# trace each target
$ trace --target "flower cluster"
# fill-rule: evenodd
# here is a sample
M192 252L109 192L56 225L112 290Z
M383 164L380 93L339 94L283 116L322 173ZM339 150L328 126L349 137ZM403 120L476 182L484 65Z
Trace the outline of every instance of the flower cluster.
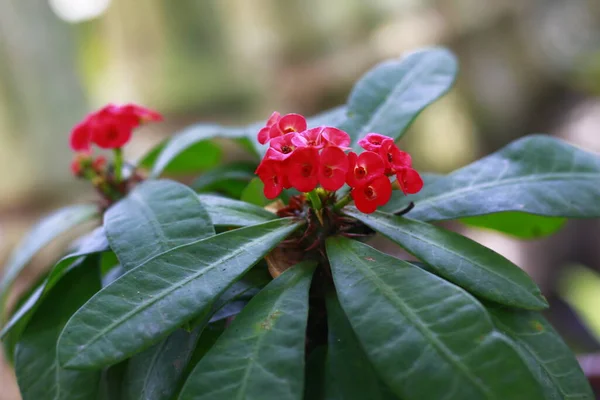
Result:
M144 122L155 121L161 121L162 117L159 113L133 104L129 104L121 106L110 104L95 112L90 114L81 122L75 126L71 133L70 140L71 149L77 152L90 152L92 143L103 149L115 149L123 147L130 139L134 129Z
M294 188L302 192L310 192L320 184L323 189L333 192L348 184L351 188L351 196L359 210L366 213L371 213L389 201L392 191L392 184L389 177L395 176L401 190L406 194L416 194L423 186L422 179L412 167L410 155L397 147L392 138L372 132L358 142L365 151L358 155L353 152L346 153L350 148L350 138L347 133L334 127L324 126L308 129L306 119L298 114L289 114L282 116L275 111L268 120L266 125L258 132L258 141L262 144L269 143L269 147L256 172L264 185L264 193L267 198L274 199L285 189Z

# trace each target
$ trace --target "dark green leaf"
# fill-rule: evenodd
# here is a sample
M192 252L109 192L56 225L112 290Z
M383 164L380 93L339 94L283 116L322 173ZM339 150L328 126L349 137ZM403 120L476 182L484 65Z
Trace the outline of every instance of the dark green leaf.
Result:
M350 206L345 212L400 245L409 252L429 265L437 274L482 298L511 306L529 309L546 309L547 304L538 287L524 271L502 256L472 240L456 233L425 223L376 211L372 214L364 214Z
M100 384L98 390L97 400L122 400L122 386L127 367L127 361L125 361L102 370Z
M40 304L40 300L49 292L64 275L68 270L86 261L86 256L102 252L108 250L108 243L102 227L98 228L76 241L71 253L60 260L51 270L40 286L35 289L26 300L11 317L5 325L0 333L0 338L4 338L9 332L13 332L18 337L26 326L31 316Z
M346 130L350 135L354 143L368 133L375 132L399 139L411 123L425 107L446 93L451 87L457 74L457 61L453 54L447 50L439 48L432 48L411 53L401 59L383 62L371 70L355 84L348 101L348 119L341 125L341 129Z
M4 322L5 318L4 313L5 303L11 286L19 274L26 266L35 254L43 248L54 239L63 233L76 226L97 216L97 207L93 205L75 205L60 209L46 217L36 224L23 240L18 245L11 254L7 263L4 268L4 275L0 284L0 321Z
M327 346L322 345L317 347L308 355L305 367L304 398L304 400L322 400L326 399L325 394L325 385L326 383L325 368L327 356Z
M160 343L134 356L129 360L123 386L123 400L171 400L178 390L182 376L195 348L198 339L203 327L198 327L191 332L179 329L174 332L166 339Z
M100 287L100 279L97 256L92 258L96 261L87 263L70 271L52 290L35 313L23 334L16 348L15 361L15 368L20 389L24 400L55 399L67 400L72 399L95 399L100 375L100 371L72 371L63 369L58 365L56 347L58 337L70 316L94 294Z
M481 304L465 291L438 277L412 265L379 252L364 244L344 238L329 238L327 242L327 251L340 303L368 357L379 375L395 394L405 400L442 399L500 399L525 400L544 399L541 390L528 368L508 339L495 329L489 316Z
M264 185L262 181L258 178L253 178L250 182L242 192L241 201L249 203L258 206L262 207L270 203L272 200L267 199L264 195Z
M516 343L521 354L540 384L544 389L546 400L578 399L595 399L588 381L583 373L577 360L573 355L571 351L552 327L540 314L534 312L510 310L492 306L488 309L497 328Z
M276 215L268 211L261 207L242 201L234 200L219 196L209 195L199 195L198 197L209 214L213 225L220 227L234 227L256 225L276 218Z
M154 181L150 180L139 185L123 199L107 210L104 217L104 226L110 246L117 256L122 267L126 270L130 270L154 257L171 249L215 234L209 216L193 191L186 186L173 181L163 180Z
M338 399L343 400L390 400L396 398L380 380L364 351L347 318L340 306L335 294L331 293L327 297L327 307L328 329L329 334L327 358L327 374L326 391L328 400Z
M305 335L308 311L308 293L315 264L301 263L288 270L274 280L255 296L193 370L181 391L180 400L197 399L219 400L242 399L247 400L262 399L302 399L303 387Z
M229 164L216 167L205 173L192 183L191 187L197 192L219 192L235 198L239 198L243 189L252 179L256 177L254 173L257 167L257 163L245 162Z
M468 217L460 219L461 222L470 226L494 230L523 239L536 239L550 235L556 232L563 227L566 222L566 218L554 217L547 217L514 211L512 212L503 212L472 217Z
M96 368L118 362L146 348L159 341L182 324L209 310L216 298L282 240L298 228L299 224L287 219L279 219L262 224L227 232L185 245L179 246L152 259L125 274L97 294L70 319L59 340L58 352L61 365L73 368Z
M533 135L515 141L499 151L452 173L426 186L418 195L393 199L381 209L388 212L395 212L405 207L411 200L415 202L415 207L408 215L412 218L427 221L440 221L507 211L517 211L546 216L578 218L600 217L600 157L572 146L560 140L541 135Z
M209 141L215 138L238 139L243 139L249 137L249 129L245 127L226 127L213 124L198 124L192 126L173 136L161 149L154 162L151 160L152 154L148 155L140 164L145 165L152 164L151 177L157 177L162 173L173 163L182 158L193 161L198 164L194 171L202 170L216 165L220 157L220 149Z

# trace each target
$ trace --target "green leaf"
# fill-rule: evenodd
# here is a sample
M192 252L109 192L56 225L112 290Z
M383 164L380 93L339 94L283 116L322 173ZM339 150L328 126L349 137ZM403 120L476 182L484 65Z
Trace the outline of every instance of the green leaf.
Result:
M24 400L55 399L67 400L72 399L95 399L100 375L99 371L71 371L60 368L57 361L56 346L57 340L59 335L70 316L94 294L100 287L100 283L97 257L93 257L94 260L70 271L53 289L36 312L24 332L16 348L15 361L15 368L20 389Z
M324 345L321 345L312 350L312 352L307 356L304 375L304 400L325 400L325 392L326 376L325 367L328 347Z
M192 371L181 392L179 400L198 399L224 400L237 399L251 400L256 399L301 400L303 391L305 334L308 312L308 295L312 274L316 265L312 263L300 263L275 279L257 295L250 302Z
M72 317L59 339L58 352L61 365L71 368L96 368L118 362L146 348L159 341L182 324L209 310L216 298L275 246L301 225L288 219L279 219L262 224L227 232L174 248L159 255L125 274L97 294Z
M329 293L326 298L327 304L328 332L329 333L327 359L327 378L326 387L327 399L352 400L390 400L396 398L380 380L364 351L334 293Z
M102 370L100 383L96 400L122 400L122 387L127 365L127 361L125 361Z
M510 306L536 310L546 308L547 304L538 287L525 272L504 257L488 248L459 234L426 223L375 211L373 214L364 214L351 207L345 209L345 213L359 220L371 228L399 244L410 253L426 263L439 275L460 286L479 297Z
M258 178L253 178L250 182L242 192L241 201L249 203L258 206L262 207L268 204L273 201L266 198L263 191L264 189L264 185L262 181Z
M342 105L325 111L308 118L307 119L307 126L311 128L319 126L329 126L338 127L342 125L347 118L347 105Z
M193 182L190 186L197 192L220 192L234 198L239 198L243 189L252 179L256 177L254 173L257 167L256 163L246 162L235 163L218 166L205 173Z
M151 154L146 157L141 163L143 165L153 164L150 177L157 177L162 173L173 163L182 158L189 160L194 160L197 164L196 171L211 167L217 164L220 157L220 149L209 141L214 138L235 139L244 139L248 137L250 130L246 127L226 127L214 124L197 124L189 127L172 137L164 146L156 157L156 159L152 164Z
M222 159L222 150L220 146L212 141L208 140L204 140L192 144L182 152L175 157L169 160L163 160L167 165L161 165L160 172L151 172L151 177L155 178L162 174L175 175L188 175L211 169L220 163ZM161 143L155 147L139 162L139 166L152 170L153 165L156 163L165 148L171 141L168 140Z
M214 226L221 227L234 227L256 225L277 218L276 215L268 211L261 207L242 201L234 200L219 196L209 195L199 195L198 197L207 211Z
M122 267L126 270L130 270L154 257L175 247L187 244L215 234L208 214L205 210L194 191L182 184L167 180L150 180L139 185L123 199L108 209L104 217L104 226L110 246L117 256Z
M192 355L203 326L195 329L191 332L179 329L172 333L167 339L143 352L132 357L128 363L123 385L123 400L170 400L177 392L186 367Z
M516 343L523 359L526 361L537 380L544 390L546 400L578 399L594 399L590 385L577 360L571 351L552 327L539 313L504 309L491 305L488 309L497 328Z
M465 291L438 277L405 262L379 252L364 244L344 238L329 238L327 242L327 252L339 301L354 331L379 375L395 394L404 400L441 399L500 399L525 400L544 399L541 390L528 368L508 339L495 329L489 316L481 304Z
M533 135L515 141L499 151L437 180L433 184L425 186L419 194L402 199L393 200L381 209L388 212L395 212L405 207L411 199L415 203L415 207L408 215L412 218L427 221L441 221L508 211L516 211L545 216L576 218L600 217L600 183L600 157L548 136Z
M469 226L494 230L523 239L536 239L551 235L561 229L566 222L566 218L554 217L547 217L520 212L503 212L472 217L466 217L459 220Z
M35 254L60 235L74 227L97 216L97 207L93 205L76 205L63 208L47 216L35 225L26 236L12 252L7 263L4 268L4 275L0 284L0 322L5 320L4 311L9 290L15 280L19 274L27 265Z
M27 299L13 314L0 332L0 339L2 339L9 333L14 331L14 335L19 336L44 297L56 284L64 275L70 269L82 263L86 262L88 255L99 253L108 250L108 243L102 227L95 228L95 230L76 241L72 252L57 262L39 287L34 290Z
M454 55L446 49L438 48L432 48L411 53L400 59L383 62L365 74L355 85L348 100L348 119L341 125L341 129L346 130L350 135L354 143L368 133L375 132L399 139L411 123L424 108L447 92L452 86L457 74L457 61Z

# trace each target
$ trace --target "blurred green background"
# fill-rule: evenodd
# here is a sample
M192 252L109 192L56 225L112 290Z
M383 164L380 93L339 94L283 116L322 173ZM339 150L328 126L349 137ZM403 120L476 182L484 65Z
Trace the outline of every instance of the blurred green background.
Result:
M70 176L68 166L72 156L67 143L70 130L85 114L109 102L135 102L163 112L167 122L139 130L125 152L128 157L136 159L161 140L194 122L214 121L226 124L239 124L267 118L273 110L311 114L344 103L352 84L375 63L420 47L440 45L450 47L459 57L461 70L456 88L424 112L400 144L413 153L416 166L422 171L447 172L464 165L527 133L549 133L592 151L600 151L600 8L598 0L327 0L47 0L0 0L0 229L0 259L6 259L6 253L35 218L58 205L93 198L90 189ZM596 338L600 333L600 224L596 221L573 221L554 237L522 243L495 233L457 228L500 252L528 271L540 284L554 306L551 319L573 347L588 353L600 350ZM0 400L18 399L10 373L0 373ZM26 282L36 273L35 264L21 282Z

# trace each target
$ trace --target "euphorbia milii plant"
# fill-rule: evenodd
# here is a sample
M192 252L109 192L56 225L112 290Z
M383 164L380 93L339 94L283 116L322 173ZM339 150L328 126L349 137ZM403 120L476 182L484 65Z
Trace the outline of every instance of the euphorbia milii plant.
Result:
M178 133L135 162L123 163L122 150L139 124L163 119L157 112L137 105L110 105L86 117L72 131L70 145L76 153L71 173L92 182L100 202L68 206L42 219L13 251L0 286L2 336L6 357L13 363L23 399L217 399L297 400L306 399L458 399L593 399L592 391L572 352L539 312L549 306L533 280L511 261L467 237L435 225L439 221L456 220L526 239L554 233L566 218L596 218L600 216L600 157L543 134L525 137L492 154L445 176L417 172L400 139L419 112L451 88L458 68L454 56L445 49L426 49L384 62L367 73L351 92L347 104L313 117L275 112L265 121L238 128L202 123ZM56 237L92 220L97 227L72 243L33 287L15 301L7 302L12 284L34 255ZM220 149L214 138L228 139L245 146L253 162L220 163ZM378 236L385 236L398 247L380 251ZM112 156L95 154L96 149L113 150Z

